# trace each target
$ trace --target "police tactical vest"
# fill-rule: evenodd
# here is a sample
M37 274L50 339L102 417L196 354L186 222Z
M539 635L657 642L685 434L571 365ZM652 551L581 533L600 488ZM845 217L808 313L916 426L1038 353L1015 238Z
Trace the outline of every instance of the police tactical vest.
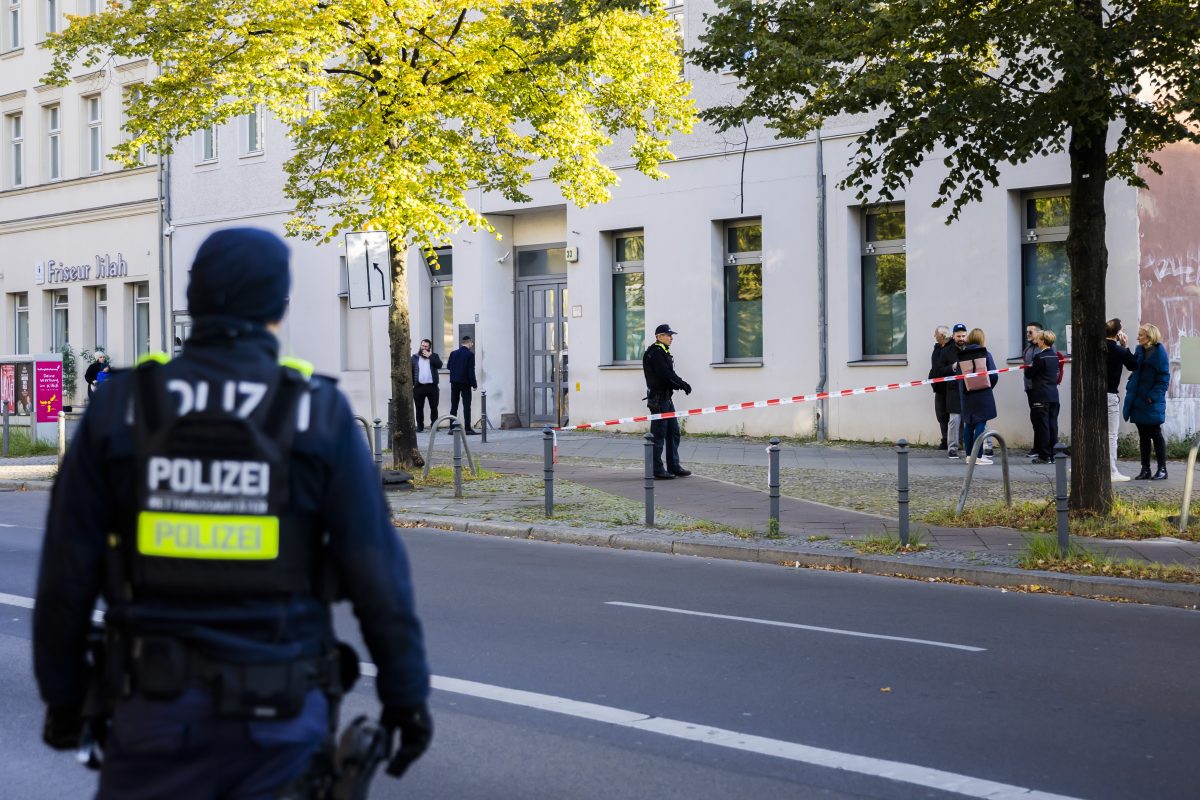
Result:
M127 577L134 599L187 597L214 601L313 593L320 532L314 520L292 511L289 495L290 461L301 401L307 402L308 382L291 370L283 368L274 384L241 381L168 379L160 365L150 363L135 371L134 414L137 503L132 532L123 538Z

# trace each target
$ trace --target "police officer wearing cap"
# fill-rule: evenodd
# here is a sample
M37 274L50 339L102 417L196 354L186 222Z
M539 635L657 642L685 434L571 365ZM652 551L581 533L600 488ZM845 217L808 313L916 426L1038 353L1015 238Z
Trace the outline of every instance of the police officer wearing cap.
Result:
M647 404L651 413L662 413L675 410L671 394L676 389L682 389L687 395L691 393L692 387L675 373L670 348L675 333L668 324L660 324L655 331L655 342L648 347L643 356L643 369L647 386ZM680 429L677 418L651 421L654 456L654 478L662 480L688 476L692 473L680 464L678 448L680 437ZM663 461L664 449L666 457L666 464L664 469Z
M336 723L336 704L358 660L334 641L330 602L341 597L351 601L377 674L383 726L400 745L389 750L388 773L398 776L425 751L433 732L427 704L430 681L405 550L392 525L380 482L346 399L331 379L315 376L303 362L280 363L275 333L285 311L290 280L287 247L275 234L255 229L230 229L213 233L198 249L186 294L194 328L178 359L157 358L115 375L88 407L55 483L45 532L33 625L35 675L47 712L42 738L55 749L75 749L85 728L104 741L98 798L270 798L304 773ZM103 656L88 655L90 620L99 597L105 604Z

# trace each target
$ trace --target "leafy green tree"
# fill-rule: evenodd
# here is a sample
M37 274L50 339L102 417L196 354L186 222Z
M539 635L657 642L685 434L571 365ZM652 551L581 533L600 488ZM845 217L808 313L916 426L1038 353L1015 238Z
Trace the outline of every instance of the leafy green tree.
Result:
M705 110L702 115L725 129L760 116L783 137L802 138L830 118L843 114L866 115L874 122L859 141L844 186L855 187L863 201L891 200L928 158L941 164L945 171L934 207L948 206L949 222L999 178L999 163L1018 163L1064 149L1069 155L1071 215L1067 251L1070 260L1074 363L1071 372L1072 509L1107 514L1113 499L1107 464L1104 337L1106 253L1104 191L1109 178L1142 187L1139 166L1160 171L1153 154L1170 141L1200 141L1196 107L1200 97L1200 12L1196 3L1162 0L717 0L720 12L710 18L702 49L689 55L706 70L732 70L745 90L737 101Z
M131 0L109 3L100 15L73 18L64 33L48 37L54 58L48 81L62 84L73 72L115 59L148 57L162 69L127 104L127 128L132 136L115 151L124 163L136 163L139 148L166 154L182 136L265 106L286 126L294 151L286 166L286 191L296 204L290 234L327 242L350 230L387 230L392 241L394 302L389 324L396 418L393 451L397 467L418 464L411 387L409 316L405 276L408 245L415 242L428 254L463 225L494 231L465 195L470 187L497 193L512 201L528 200L524 189L539 169L557 184L568 201L581 205L605 201L617 176L601 159L608 152L626 150L644 174L661 179L672 133L690 130L695 115L687 84L678 80L680 56L673 26L655 0L466 0L454 4L429 0L216 0L212 2Z

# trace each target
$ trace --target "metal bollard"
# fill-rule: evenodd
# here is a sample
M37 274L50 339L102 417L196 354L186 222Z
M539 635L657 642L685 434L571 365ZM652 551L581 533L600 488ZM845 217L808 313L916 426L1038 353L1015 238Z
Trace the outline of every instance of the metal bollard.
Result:
M553 495L554 471L553 433L550 425L546 424L543 429L543 454L544 458L543 469L544 491L544 511L547 518L552 517L554 504Z
M647 432L644 436L644 480L645 502L645 527L650 528L655 528L654 489L654 466L653 435Z
M7 401L0 403L3 407L2 454L3 457L8 457L10 452L10 430L9 405Z
M452 422L453 447L454 498L460 499L463 497L462 484L462 462L463 440L463 430Z
M898 456L898 478L899 534L901 545L907 548L909 541L909 494L908 467L909 449L907 440L902 438L897 441L896 451Z
M486 390L481 390L480 394L481 410L481 443L487 443L488 429L487 404L487 394Z
M779 439L772 437L768 449L768 482L769 504L769 517L768 530L771 535L778 534L780 521L780 454Z
M1066 557L1069 551L1070 542L1069 533L1069 516L1067 478L1067 464L1066 445L1059 443L1054 446L1056 470L1056 496L1057 522L1058 545L1061 556Z
M383 457L382 452L383 448L382 421L380 418L374 418L374 459L378 469L382 471L383 467Z
M58 413L58 464L60 468L65 457L66 445L66 416L65 412L60 410ZM31 432L35 430L35 426L31 424ZM31 442L33 437L31 435Z

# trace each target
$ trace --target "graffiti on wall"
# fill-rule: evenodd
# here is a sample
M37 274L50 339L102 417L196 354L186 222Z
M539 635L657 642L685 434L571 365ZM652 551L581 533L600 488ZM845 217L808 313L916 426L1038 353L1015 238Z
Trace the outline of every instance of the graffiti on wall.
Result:
M1182 436L1200 430L1200 385L1180 384L1180 339L1185 336L1200 336L1200 147L1189 143L1175 143L1155 154L1164 171L1160 176L1143 167L1139 173L1149 186L1138 193L1140 307L1140 322L1158 325L1171 360L1172 378L1168 396L1167 435ZM1136 326L1126 322L1126 329L1132 333Z

